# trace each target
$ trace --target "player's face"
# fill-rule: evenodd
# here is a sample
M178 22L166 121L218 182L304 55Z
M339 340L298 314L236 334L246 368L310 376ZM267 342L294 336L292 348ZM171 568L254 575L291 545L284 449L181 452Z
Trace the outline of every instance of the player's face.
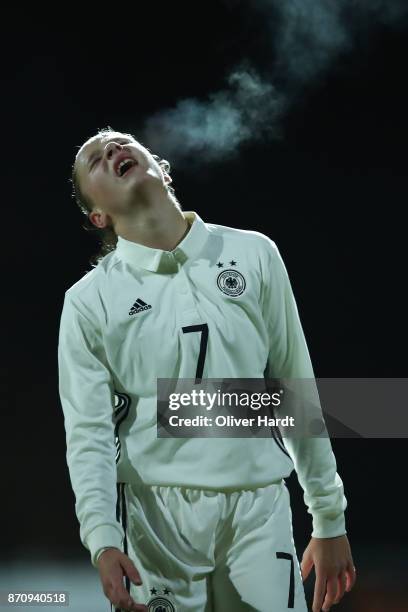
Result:
M109 218L113 219L115 215L128 213L140 200L142 194L148 189L156 188L165 190L169 177L164 173L159 165L146 148L131 137L120 133L111 133L104 136L96 136L87 141L81 148L76 156L75 167L81 190L94 203L94 209L100 212L90 214L91 221L95 224L102 227L109 223Z

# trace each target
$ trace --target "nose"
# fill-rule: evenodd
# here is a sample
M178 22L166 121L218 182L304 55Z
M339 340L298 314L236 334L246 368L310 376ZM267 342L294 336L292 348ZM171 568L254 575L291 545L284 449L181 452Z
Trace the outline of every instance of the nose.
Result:
M111 159L117 149L120 151L122 149L122 145L113 141L110 141L105 147L105 153L108 159Z

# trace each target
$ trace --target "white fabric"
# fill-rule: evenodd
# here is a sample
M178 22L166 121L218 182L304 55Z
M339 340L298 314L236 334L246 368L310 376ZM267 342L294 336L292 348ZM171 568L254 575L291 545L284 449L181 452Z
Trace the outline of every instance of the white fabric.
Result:
M193 210L182 213L192 224L188 233L172 252L154 249L119 238L117 248L66 291L61 317L58 349L60 397L65 418L68 466L74 492L82 542L91 552L93 565L102 547L123 545L123 530L116 516L116 483L181 486L218 490L262 487L289 476L295 466L313 522L313 536L330 537L346 534L344 512L347 504L329 438L284 440L290 457L270 438L157 438L156 378L194 378L200 346L201 333L184 333L182 327L207 323L209 332L203 374L205 378L313 377L313 370L288 276L276 244L262 233L206 223ZM246 282L240 295L229 295L220 288L219 274L226 270L237 271ZM129 410L119 429L120 452L116 466L114 429L121 402ZM149 307L138 311L131 308L139 298Z
M263 488L225 493L215 491L176 487L125 485L126 533L128 554L141 574L142 586L130 584L130 593L137 603L142 603L152 610L161 605L163 610L175 609L179 612L270 612L290 609L299 612L307 612L302 578L293 538L292 519L288 489L283 481Z

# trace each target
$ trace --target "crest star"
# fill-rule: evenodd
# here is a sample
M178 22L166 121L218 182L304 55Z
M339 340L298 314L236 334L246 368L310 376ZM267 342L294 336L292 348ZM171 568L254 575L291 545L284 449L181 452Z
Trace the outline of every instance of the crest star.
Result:
M236 265L237 262L233 260L232 260L228 263L232 266Z
M217 268L218 266L219 268L224 266L224 264L220 262L218 262L217 264Z

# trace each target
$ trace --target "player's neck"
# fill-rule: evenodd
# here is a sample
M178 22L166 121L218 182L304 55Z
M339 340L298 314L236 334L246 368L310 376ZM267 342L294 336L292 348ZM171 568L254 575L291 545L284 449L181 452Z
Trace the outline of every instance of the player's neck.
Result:
M137 213L134 217L120 220L116 226L116 233L125 239L131 241L153 248L171 251L175 248L188 232L190 227L181 210L177 207L171 199L167 198L165 202L157 200L148 206L138 208Z

